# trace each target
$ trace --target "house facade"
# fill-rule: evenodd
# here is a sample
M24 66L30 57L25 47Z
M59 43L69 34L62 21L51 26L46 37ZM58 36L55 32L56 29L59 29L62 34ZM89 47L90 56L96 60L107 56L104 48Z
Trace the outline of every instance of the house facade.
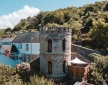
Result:
M40 50L39 36L39 32L30 32L26 33L19 33L16 38L12 41L12 45L13 45L17 48L18 52L11 52L11 58L13 58L13 59L18 61L19 63L24 62L29 62L39 56L40 52L39 50Z

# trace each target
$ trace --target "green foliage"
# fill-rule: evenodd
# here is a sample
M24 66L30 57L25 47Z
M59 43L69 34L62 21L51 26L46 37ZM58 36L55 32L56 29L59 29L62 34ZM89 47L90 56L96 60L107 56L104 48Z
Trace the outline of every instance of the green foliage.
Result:
M5 28L5 33L8 32L12 32L12 29L11 28L7 28L6 30Z
M55 23L49 23L45 25L48 27L59 27L59 25Z
M42 76L43 77L40 77L37 75L30 77L31 85L54 85L54 82L51 80L46 79Z
M19 75L17 73L16 75L16 70L13 68L9 66L5 66L2 64L0 64L0 85L5 83L6 82L15 81L13 82L17 81L18 77L20 79Z
M17 73L16 70L16 69L9 66L5 66L2 64L0 64L0 85L54 85L54 82L53 81L49 79L49 80L39 75L38 75L37 71L31 68L31 71L28 64L29 63L22 63L22 65L21 63L17 69ZM29 69L29 73L28 71Z
M72 38L73 42L75 40L77 40L77 35L73 35Z
M20 22L14 27L13 31L18 31L23 30L29 25L27 21L24 19L20 20Z
M91 49L92 49L92 47L88 45L84 47Z
M93 21L93 26L91 30L91 34L92 42L93 40L96 44L95 45L96 48L101 48L106 49L108 47L108 43L106 41L108 38L108 23L105 22L105 19L101 18L103 19L98 19L97 21Z
M92 63L90 69L91 69L90 78L89 82L93 83L97 85L105 85L108 84L108 71L107 73L108 69L108 56L102 56L98 54L94 53L93 53L89 55L92 60ZM105 83L106 83L107 84L105 84Z
M4 35L4 29L0 29L0 37L1 39Z

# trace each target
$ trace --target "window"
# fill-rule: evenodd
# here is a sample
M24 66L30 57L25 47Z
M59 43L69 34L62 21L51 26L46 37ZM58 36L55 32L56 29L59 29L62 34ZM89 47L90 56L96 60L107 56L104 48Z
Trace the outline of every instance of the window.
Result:
M18 61L18 57L17 55L17 59Z
M18 57L18 60L22 60L22 57Z
M30 50L29 49L29 45L27 43L26 45L26 51Z
M11 45L11 42L3 42L3 45Z
M65 65L66 63L64 59L63 64L63 72L65 73L66 72L65 69Z
M3 45L6 45L6 42L4 42Z
M62 50L65 51L65 39L63 39L62 46Z
M22 44L20 43L19 42L18 49L22 49Z
M52 62L50 61L48 61L48 73L51 74L52 72Z
M50 51L52 51L52 40L50 38L48 41L48 51L52 52Z

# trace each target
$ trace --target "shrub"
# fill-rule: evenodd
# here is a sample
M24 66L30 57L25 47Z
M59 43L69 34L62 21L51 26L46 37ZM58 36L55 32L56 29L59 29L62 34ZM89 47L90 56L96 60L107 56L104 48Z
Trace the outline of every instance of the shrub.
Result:
M31 68L31 69L30 71L30 67L29 63L24 62L22 63L17 65L16 68L16 69L9 66L5 66L2 64L0 64L0 85L54 85L54 82L53 81L49 79L49 80L43 77L38 75L38 74L35 73L38 71L33 71L35 70Z
M91 59L92 57L92 62L95 64L91 64L91 67L90 65L91 72L89 78L90 76L89 80L90 82L95 84L98 85L107 85L108 83L108 56L102 56L98 54L94 53L93 53L91 54L90 55Z

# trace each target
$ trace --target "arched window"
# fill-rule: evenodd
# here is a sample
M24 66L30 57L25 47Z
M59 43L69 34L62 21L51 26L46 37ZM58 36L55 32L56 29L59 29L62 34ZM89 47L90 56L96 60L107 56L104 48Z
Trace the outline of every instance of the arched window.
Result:
M52 72L52 62L50 61L48 61L48 73L51 74Z
M65 65L66 63L64 59L63 64L63 72L65 73L66 72L65 67Z
M65 39L63 39L62 44L62 50L65 51Z
M52 52L50 51L52 51L52 40L50 38L48 41L48 51Z

